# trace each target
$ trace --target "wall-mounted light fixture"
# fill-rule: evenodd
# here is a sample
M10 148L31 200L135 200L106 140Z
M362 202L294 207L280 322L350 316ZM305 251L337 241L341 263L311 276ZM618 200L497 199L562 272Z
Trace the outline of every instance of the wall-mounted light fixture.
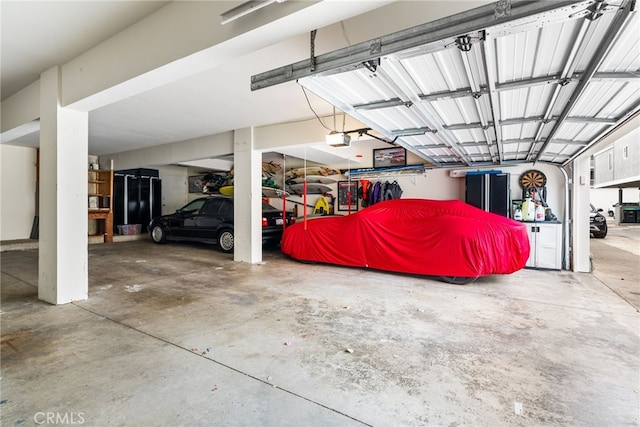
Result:
M225 12L221 16L222 19L221 24L223 25L241 17L256 11L271 4L276 2L281 3L286 0L252 0L241 4L240 5Z

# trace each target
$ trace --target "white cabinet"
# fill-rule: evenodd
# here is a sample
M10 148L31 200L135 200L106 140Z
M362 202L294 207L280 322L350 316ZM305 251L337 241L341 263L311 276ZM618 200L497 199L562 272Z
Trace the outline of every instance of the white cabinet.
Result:
M526 223L527 227L531 250L529 258L525 267L548 269L561 269L562 239L562 224L558 223L551 223L537 222L535 223Z

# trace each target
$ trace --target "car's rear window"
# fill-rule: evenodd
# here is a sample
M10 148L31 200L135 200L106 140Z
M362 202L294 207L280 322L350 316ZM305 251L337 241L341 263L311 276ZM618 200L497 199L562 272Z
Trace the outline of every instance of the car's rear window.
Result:
M263 201L262 204L262 210L263 212L267 211L268 212L278 211L280 210L271 205Z

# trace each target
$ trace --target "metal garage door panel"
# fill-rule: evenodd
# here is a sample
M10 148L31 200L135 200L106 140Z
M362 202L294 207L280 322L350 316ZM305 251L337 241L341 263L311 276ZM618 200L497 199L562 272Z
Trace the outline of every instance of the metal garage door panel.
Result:
M546 161L563 164L582 151L615 125L640 109L640 43L637 30L640 26L640 14L632 9L632 2L624 0L615 4L600 2L576 2L511 21L502 21L497 25L490 23L483 29L458 36L381 54L378 70L362 68L354 72L320 77L327 81L319 95L388 137L398 131L412 128L438 132L426 138L438 142L422 144L403 136L396 141L409 149L447 165L461 160L470 165L508 161ZM402 107L379 108L381 101L405 103ZM300 79L301 84L310 88L316 85L314 77ZM459 44L460 36L471 36L471 46ZM526 7L536 9L543 2L531 2ZM511 3L512 8L525 7L523 3ZM440 144L448 145L449 153L445 153ZM411 31L407 30L401 37L410 37ZM374 109L363 110L362 103Z

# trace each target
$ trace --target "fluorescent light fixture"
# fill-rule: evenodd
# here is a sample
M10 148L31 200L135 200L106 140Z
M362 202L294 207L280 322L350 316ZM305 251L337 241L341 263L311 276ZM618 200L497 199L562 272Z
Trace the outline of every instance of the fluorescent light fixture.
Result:
M223 25L241 17L256 11L275 2L281 3L286 0L252 0L241 4L238 6L225 12L221 16L222 19L221 24Z
M342 133L344 132L339 133L335 131L333 131L326 136L326 144L335 147L350 146L350 142L351 138L348 134Z

